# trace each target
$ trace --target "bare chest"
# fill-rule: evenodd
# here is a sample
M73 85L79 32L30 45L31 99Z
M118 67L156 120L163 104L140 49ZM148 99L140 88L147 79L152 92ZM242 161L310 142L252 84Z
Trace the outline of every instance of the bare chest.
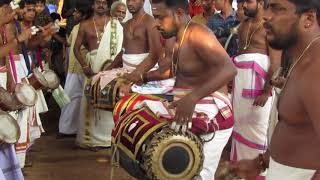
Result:
M180 74L184 76L193 76L196 74L200 74L198 73L204 70L205 65L198 55L195 52L188 44L184 44L180 49L181 50L178 49L173 58L173 61L175 65L177 70L177 74Z
M279 119L283 121L287 124L295 126L296 125L304 124L306 122L307 116L304 108L300 98L301 96L299 95L297 90L298 82L293 79L292 78L290 83L289 81L286 86L282 91L279 97L278 105Z
M250 24L249 22L245 22L241 27L239 31L240 43L240 50L243 51L247 51L251 49L266 49L266 33L263 27L261 22L259 23L254 23Z
M134 26L129 23L124 29L124 37L127 42L134 41L145 41L147 39L147 35L146 28L142 25Z

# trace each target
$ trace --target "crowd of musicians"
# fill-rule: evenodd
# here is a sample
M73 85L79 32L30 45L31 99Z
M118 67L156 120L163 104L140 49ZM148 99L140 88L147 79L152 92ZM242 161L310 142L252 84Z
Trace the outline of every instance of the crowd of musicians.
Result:
M0 0L0 109L0 180L24 179L21 169L28 165L26 158L28 151L45 130L42 126L40 115L50 111L46 98L52 95L61 109L58 138L76 137L75 144L80 148L96 151L116 146L131 158L136 158L138 153L144 153L140 140L165 127L178 134L191 133L200 139L203 158L199 171L191 178L205 180L214 179L223 151L230 155L227 174L246 179L261 179L320 180L320 112L317 108L320 104L320 85L316 83L320 73L320 53L318 49L320 42L320 2L316 0L121 0L64 0L61 15L48 9L45 0ZM145 122L157 124L147 128ZM62 25L61 18L66 19L66 25Z

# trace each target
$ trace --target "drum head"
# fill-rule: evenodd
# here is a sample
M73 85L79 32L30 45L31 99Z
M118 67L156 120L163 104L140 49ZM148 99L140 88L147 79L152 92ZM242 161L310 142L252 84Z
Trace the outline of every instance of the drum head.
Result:
M45 70L43 73L43 75L48 83L48 87L51 89L55 89L59 87L60 83L60 81L57 75L54 71L50 70Z
M188 131L185 135L178 133L176 133L169 128L165 128L155 135L150 142L146 149L144 157L143 156L144 161L143 165L149 177L153 179L167 180L174 179L191 179L199 174L202 168L204 154L203 156L202 144L198 137Z
M35 105L37 100L37 95L36 91L31 85L18 83L15 88L15 95L18 101L22 104L30 107Z
M0 110L0 141L3 141L9 144L13 144L17 142L19 140L20 136L20 130L19 126L14 118L6 112Z
M48 88L49 86L47 81L41 72L36 68L34 70L33 68L33 73L35 77L43 87Z

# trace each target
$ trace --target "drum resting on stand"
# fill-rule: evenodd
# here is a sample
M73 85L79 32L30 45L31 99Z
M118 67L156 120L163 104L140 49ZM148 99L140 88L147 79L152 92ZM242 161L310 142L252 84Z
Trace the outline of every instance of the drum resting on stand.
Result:
M119 157L120 165L133 176L139 179L175 180L178 179L188 180L193 178L199 174L202 168L204 155L203 154L203 143L198 137L191 132L187 132L184 134L175 132L169 129L167 120L165 119L157 117L148 107L141 107L143 108L131 111L123 115L116 123L112 133L112 138L114 154L119 153Z

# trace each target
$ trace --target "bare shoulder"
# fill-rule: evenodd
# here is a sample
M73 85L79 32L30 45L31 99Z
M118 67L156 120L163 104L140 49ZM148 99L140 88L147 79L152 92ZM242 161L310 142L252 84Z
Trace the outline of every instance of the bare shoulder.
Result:
M87 28L91 25L92 21L92 18L90 18L85 20L84 20L80 22L80 27L84 27Z
M148 26L146 27L151 27L152 26L153 28L155 21L154 19L151 15L147 14L146 15L144 19L143 18L143 23L144 23Z
M188 41L193 44L196 45L200 44L204 44L204 42L209 45L213 43L217 43L218 42L214 34L211 30L204 26L200 24L194 23L191 22L191 23L189 26Z
M314 93L306 93L306 92L315 90L320 91L320 84L318 83L320 75L320 52L318 49L320 45L320 43L316 43L318 44L314 44L313 48L310 49L309 54L309 58L304 59L306 60L304 63L302 58L301 69L301 78L299 82L300 86L299 84L297 87L302 90L300 91L304 96L307 95L311 95Z

